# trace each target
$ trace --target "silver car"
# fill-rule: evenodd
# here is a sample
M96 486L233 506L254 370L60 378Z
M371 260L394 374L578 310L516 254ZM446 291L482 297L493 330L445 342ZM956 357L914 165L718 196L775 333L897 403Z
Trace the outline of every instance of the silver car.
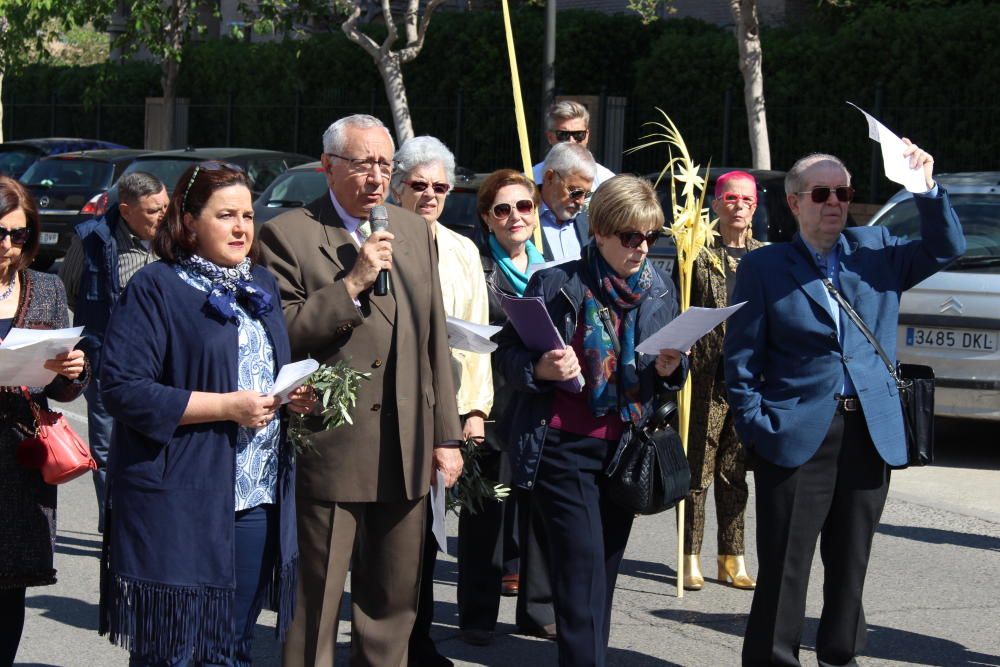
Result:
M936 179L948 192L962 225L967 243L967 253L943 270L904 293L901 302L897 345L900 362L930 365L936 374L935 413L939 416L969 419L1000 421L1000 285L1000 172L941 174ZM912 239L920 236L919 219L911 196L904 191L893 196L869 224L886 226L893 236Z

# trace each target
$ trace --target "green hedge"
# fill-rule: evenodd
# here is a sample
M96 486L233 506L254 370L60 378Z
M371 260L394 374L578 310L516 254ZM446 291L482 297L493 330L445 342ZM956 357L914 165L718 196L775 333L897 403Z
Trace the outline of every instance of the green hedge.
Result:
M896 188L881 177L869 188L872 150L862 117L843 103L851 99L934 152L939 171L994 168L1000 139L995 128L1000 106L991 93L1000 76L1000 45L986 33L1000 22L1000 5L976 1L904 11L878 5L848 12L819 11L814 24L763 31L765 88L773 166L783 169L806 151L834 151L847 161L864 198L878 202ZM653 108L660 106L676 120L698 162L749 164L750 158L735 40L729 31L692 20L665 20L644 27L635 17L564 10L559 13L556 79L561 93L626 96L625 146L633 145L643 132L641 123L658 118ZM381 82L369 57L338 32L302 41L251 44L225 39L190 45L185 54L178 94L191 99L190 142L196 145L224 144L229 117L231 143L319 153L319 136L332 119L354 111L373 112L388 121L390 116ZM500 13L478 11L435 15L423 52L403 69L416 133L435 134L456 149L460 163L481 170L520 163ZM13 117L15 137L56 134L95 135L136 146L142 143L143 97L159 93L159 67L135 62L122 65L76 68L36 66L5 83L6 128ZM522 8L513 13L525 108L533 141L540 139L540 81L544 20L541 9ZM648 151L624 159L623 169L641 172L657 169L665 154ZM723 147L724 97L728 86L731 97L729 147Z

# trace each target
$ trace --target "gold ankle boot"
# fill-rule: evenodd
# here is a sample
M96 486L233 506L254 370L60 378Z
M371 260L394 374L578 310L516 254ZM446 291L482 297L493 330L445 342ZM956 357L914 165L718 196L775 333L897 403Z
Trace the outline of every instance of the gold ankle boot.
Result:
M755 589L756 583L749 575L746 569L745 561L743 555L720 555L718 558L718 579L723 583L729 584L738 589Z
M684 569L683 588L686 590L696 591L702 589L704 584L704 578L701 571L700 564L700 556L697 554L689 554L684 556Z

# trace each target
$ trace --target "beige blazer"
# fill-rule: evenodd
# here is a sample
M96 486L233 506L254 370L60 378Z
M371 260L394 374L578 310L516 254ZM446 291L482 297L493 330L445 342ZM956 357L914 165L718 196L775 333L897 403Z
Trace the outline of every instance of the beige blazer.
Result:
M430 231L421 217L394 206L388 206L390 230L394 235L390 296L376 297L369 292L360 295L360 307L350 298L343 281L357 257L358 248L334 208L328 192L306 207L285 213L268 222L260 231L261 261L276 275L289 334L293 359L312 357L327 365L343 360L353 368L371 373L370 380L362 382L351 425L316 434L316 452L303 453L298 460L298 495L315 500L334 502L395 501L420 498L428 492L434 444L461 438L434 244ZM384 424L398 421L398 445L393 436L381 437ZM396 390L384 396L383 387L387 381ZM401 458L403 489L397 488ZM386 369L395 367L394 377L386 377Z

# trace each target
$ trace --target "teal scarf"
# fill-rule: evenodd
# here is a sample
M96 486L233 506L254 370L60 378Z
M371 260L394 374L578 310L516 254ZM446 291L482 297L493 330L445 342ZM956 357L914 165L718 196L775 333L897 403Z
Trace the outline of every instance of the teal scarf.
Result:
M492 256L518 296L523 296L528 282L528 276L517 268L506 251L499 243L494 234L489 234L488 243ZM524 246L528 259L528 266L544 263L544 258L537 250L529 239Z

